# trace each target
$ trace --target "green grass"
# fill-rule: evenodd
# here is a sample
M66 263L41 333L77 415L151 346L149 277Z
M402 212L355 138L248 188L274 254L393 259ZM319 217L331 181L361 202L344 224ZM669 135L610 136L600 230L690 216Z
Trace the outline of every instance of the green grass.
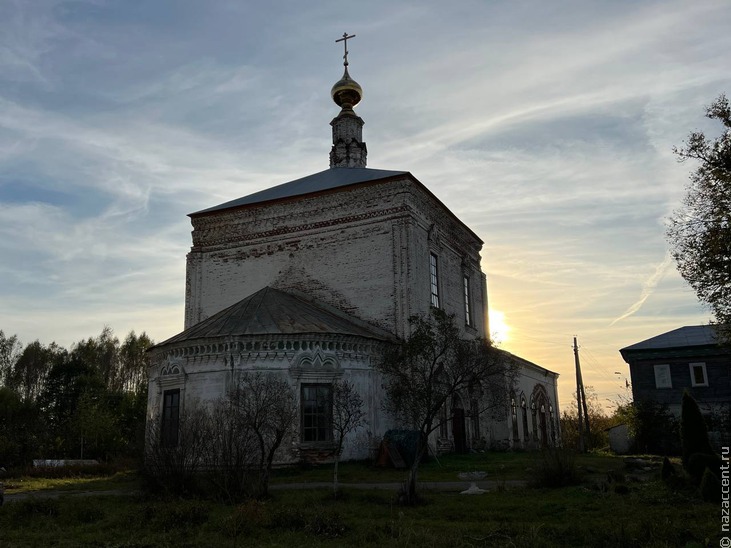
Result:
M458 481L458 473L468 471L484 471L488 473L487 480L529 480L540 459L540 452L487 452L483 453L461 455L455 454L445 455L425 463L419 468L419 480L424 482L447 481ZM406 477L406 471L383 468L360 462L346 462L339 465L339 481L343 483L379 483L402 482ZM333 468L331 464L306 467L293 467L276 469L273 474L272 483L326 482L332 481ZM595 470L594 474L604 475L608 470L624 466L622 460L612 455L590 453L576 456L577 465Z
M328 489L274 491L271 499L228 506L210 501L144 498L133 493L140 486L136 474L129 472L100 477L10 479L24 491L64 488L75 491L120 489L126 496L62 496L58 499L35 497L11 502L0 508L0 546L118 546L122 547L207 546L466 546L511 546L699 547L719 540L720 508L700 501L694 491L671 489L657 479L658 472L649 473L649 481L626 484L626 492L618 492L605 482L607 470L624 470L623 459L608 455L592 454L576 456L577 465L585 469L582 485L553 489L495 489L481 496L462 496L456 493L422 491L426 503L413 508L396 505L394 491L346 489L336 502ZM489 453L470 455L449 455L423 465L420 481L456 481L459 471L486 470L490 479L530 480L540 457L535 453ZM404 481L406 472L372 467L361 463L343 463L340 476L343 483ZM332 465L309 468L277 469L275 482L331 481Z
M674 493L658 481L632 485L628 494L602 492L582 486L551 490L515 489L468 497L453 493L426 492L426 503L417 507L400 507L394 504L394 493L385 491L345 490L343 498L333 502L327 490L281 491L265 502L250 502L235 506L195 500L163 500L106 496L33 499L11 503L0 508L0 545L5 546L114 546L137 547L194 546L376 546L498 546L525 547L618 546L629 547L704 546L706 539L718 545L719 509L685 494Z
M6 491L9 494L48 490L71 491L95 491L118 490L131 490L140 488L140 479L135 470L118 471L112 475L99 475L60 477L50 478L27 476L22 475L4 480Z

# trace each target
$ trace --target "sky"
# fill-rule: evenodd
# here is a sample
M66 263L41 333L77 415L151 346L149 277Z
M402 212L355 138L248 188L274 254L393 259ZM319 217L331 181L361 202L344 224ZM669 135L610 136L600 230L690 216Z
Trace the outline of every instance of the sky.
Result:
M707 323L711 317L676 271L664 233L668 216L680 205L693 164L678 162L672 151L695 129L715 137L721 131L702 115L720 93L731 93L731 4L725 1L462 1L350 1L100 0L82 1L0 1L0 329L26 343L37 340L69 346L110 326L121 339L132 329L161 341L183 330L185 256L192 242L187 214L328 168L332 119L338 112L328 92L342 74L342 43L334 43L345 32L357 35L348 44L351 76L365 89L357 113L364 118L369 167L410 171L485 241L482 254L495 336L503 348L559 373L561 408L569 406L575 385L572 337L577 336L585 385L594 387L600 405L610 406L628 396L624 382L629 374L618 349L679 327Z

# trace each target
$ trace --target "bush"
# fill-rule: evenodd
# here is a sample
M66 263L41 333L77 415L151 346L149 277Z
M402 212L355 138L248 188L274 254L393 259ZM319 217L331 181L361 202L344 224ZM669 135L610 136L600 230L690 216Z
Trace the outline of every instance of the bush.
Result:
M720 503L722 496L722 487L719 479L709 468L705 468L700 485L700 493L703 500L707 502Z
M316 536L330 539L340 537L346 532L347 528L338 512L321 508L315 508L311 507L307 509L289 507L280 509L272 515L270 526L277 529L294 532L302 531Z
M103 507L92 503L85 498L67 501L63 508L62 517L66 523L73 524L85 524L94 523L100 521L106 517L106 513Z
M55 517L59 515L60 509L60 505L58 499L50 498L39 498L31 497L9 505L9 509L16 521L32 518L39 516L44 516Z
M668 458L664 456L661 471L661 479L664 481L668 481L672 477L676 476L676 472L672 464Z
M689 457L686 469L696 485L700 484L703 476L708 469L717 479L720 479L720 469L722 464L722 460L718 455L710 454L695 453Z
M271 520L264 502L256 500L250 500L235 507L232 513L223 520L222 529L226 535L232 538L238 538L241 534L251 535L258 528L269 526Z
M579 483L580 479L577 467L575 461L575 455L571 450L560 447L547 447L542 450L540 454L540 460L536 468L536 475L531 483L534 487L548 487L553 488L562 487Z
M696 402L686 390L683 395L681 413L681 435L683 467L688 470L690 456L696 454L714 455L714 452L709 443L705 421Z
M630 426L630 432L634 439L635 450L640 453L675 455L679 455L681 450L679 442L680 438L679 424L675 417L664 404L660 404L652 400L642 400L635 402L623 410Z
M142 508L142 519L148 520L153 524L154 528L167 532L174 531L186 527L195 527L203 524L207 522L209 518L209 506L202 502L193 500L167 500L147 505Z

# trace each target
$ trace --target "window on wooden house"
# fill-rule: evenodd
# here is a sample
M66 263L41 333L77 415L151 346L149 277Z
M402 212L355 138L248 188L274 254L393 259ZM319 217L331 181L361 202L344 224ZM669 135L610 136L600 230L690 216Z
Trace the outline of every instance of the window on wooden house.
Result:
M670 364L658 364L654 366L654 371L656 388L661 389L668 388L672 388L672 384L670 372Z
M326 442L332 440L332 385L326 384L310 384L301 386L301 404L302 438L302 442Z
M708 386L707 372L705 363L689 363L690 369L691 382L693 387L702 386Z
M439 281L438 262L438 258L436 254L430 252L430 275L431 297L431 305L436 308L440 308L439 295Z

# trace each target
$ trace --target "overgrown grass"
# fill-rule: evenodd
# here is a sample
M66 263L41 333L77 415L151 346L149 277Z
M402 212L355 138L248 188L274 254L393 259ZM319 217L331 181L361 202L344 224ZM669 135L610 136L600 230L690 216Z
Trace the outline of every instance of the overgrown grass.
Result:
M189 546L456 546L512 546L696 547L719 544L719 506L702 502L696 493L682 484L668 485L660 480L659 468L646 474L642 481L625 481L624 459L606 455L575 455L575 464L583 471L583 484L556 488L531 488L495 489L479 497L421 490L426 502L414 508L396 505L396 491L345 489L336 501L329 489L275 491L267 501L248 501L232 507L210 501L151 498L138 495L114 496L62 496L59 500L36 497L6 503L0 510L0 546L122 546L126 547ZM489 479L528 480L538 474L542 456L536 453L489 453L472 455L450 455L424 465L421 481L456 481L459 471L487 470ZM343 482L402 482L406 472L373 468L362 463L346 463ZM278 482L331 481L331 466L277 471ZM68 485L77 490L88 481L114 489L120 475L98 479L78 478ZM121 476L122 485L134 484L134 476ZM622 478L616 485L611 478Z
M284 491L263 502L248 502L234 507L206 501L138 499L133 497L64 497L60 499L31 499L7 504L0 509L0 543L4 546L69 546L92 545L137 547L168 546L252 546L267 545L290 546L498 546L524 547L619 546L627 547L704 546L707 540L718 546L718 507L669 490L661 481L632 485L627 493L601 492L580 486L557 489L516 489L473 496L435 492L427 493L427 504L411 509L394 505L394 492L346 490L343 498L334 502L328 490Z
M460 455L456 454L444 455L436 459L432 458L421 466L419 472L419 480L424 482L447 481L458 481L458 473L469 471L486 471L488 480L531 480L542 463L541 452L487 452ZM339 465L339 480L343 483L375 483L402 482L406 478L407 471L382 468L363 462L346 462ZM332 481L332 464L323 465L281 468L274 471L272 483L290 483L325 482ZM621 459L610 454L590 453L575 456L575 462L578 468L589 468L593 473L602 475L612 469L622 465Z
M140 488L140 479L138 473L134 470L124 470L118 471L108 470L88 471L83 474L78 474L74 469L68 470L63 473L55 470L50 477L45 477L37 471L29 469L4 480L6 491L9 494L48 490L74 491L134 490Z

